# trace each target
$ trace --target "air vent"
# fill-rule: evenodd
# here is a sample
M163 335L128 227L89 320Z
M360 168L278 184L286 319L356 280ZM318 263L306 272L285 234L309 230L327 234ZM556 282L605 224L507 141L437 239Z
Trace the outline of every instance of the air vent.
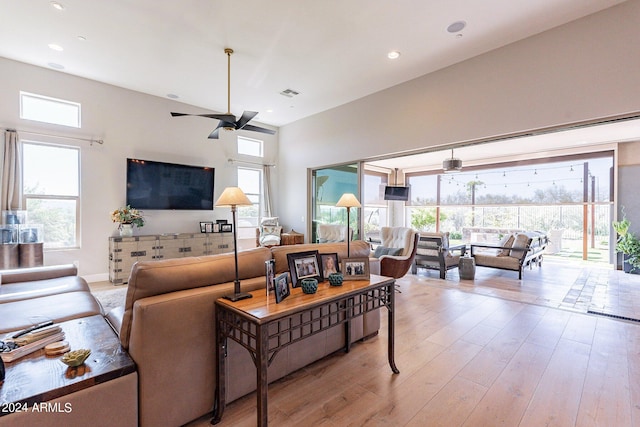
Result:
M299 95L299 92L296 91L291 89L286 89L279 93L282 95L291 98L297 95Z

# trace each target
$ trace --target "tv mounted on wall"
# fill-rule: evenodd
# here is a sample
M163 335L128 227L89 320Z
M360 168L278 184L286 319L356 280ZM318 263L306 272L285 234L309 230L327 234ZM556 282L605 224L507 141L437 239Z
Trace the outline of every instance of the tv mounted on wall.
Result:
M409 188L411 187L405 186L386 186L385 189L384 200L405 201L409 201Z
M214 168L195 166L127 158L127 178L126 203L137 209L158 210L213 210L214 202Z

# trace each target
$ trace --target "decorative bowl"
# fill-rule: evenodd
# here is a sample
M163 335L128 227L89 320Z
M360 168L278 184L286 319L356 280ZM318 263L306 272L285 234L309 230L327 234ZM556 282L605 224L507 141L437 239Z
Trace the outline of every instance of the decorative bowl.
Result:
M330 273L328 277L329 282L331 286L341 286L343 283L343 275L340 273Z
M316 279L312 278L306 278L301 280L301 285L302 289L305 294L312 294L316 293L318 286L318 282Z
M88 357L91 353L91 350L87 349L81 349L77 350L71 351L64 354L61 359L62 362L71 367L77 367L83 364Z

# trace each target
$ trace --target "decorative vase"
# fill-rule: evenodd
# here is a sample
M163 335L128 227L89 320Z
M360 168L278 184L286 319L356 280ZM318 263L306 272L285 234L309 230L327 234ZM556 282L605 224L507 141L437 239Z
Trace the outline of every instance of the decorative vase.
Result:
M340 273L330 273L328 277L329 282L331 286L342 286L343 282L343 275Z
M133 224L121 224L120 227L120 236L123 237L129 237L133 236Z
M306 278L301 280L301 285L302 289L305 294L312 294L316 293L318 286L318 282L316 279L310 278Z

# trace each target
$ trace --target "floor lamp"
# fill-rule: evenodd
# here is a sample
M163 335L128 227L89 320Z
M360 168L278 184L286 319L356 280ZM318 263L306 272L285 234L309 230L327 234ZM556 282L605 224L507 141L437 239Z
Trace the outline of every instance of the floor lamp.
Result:
M347 245L347 257L350 257L350 242L351 238L350 229L350 210L352 207L359 208L362 206L353 193L344 193L339 200L336 205L336 207L345 207L347 210L347 231L346 235Z
M235 269L234 294L223 296L223 298L228 299L234 302L243 299L250 298L253 296L248 293L241 293L238 269L238 264L236 226L236 206L252 205L253 204L239 187L227 187L218 199L215 204L216 207L231 207L232 217Z

